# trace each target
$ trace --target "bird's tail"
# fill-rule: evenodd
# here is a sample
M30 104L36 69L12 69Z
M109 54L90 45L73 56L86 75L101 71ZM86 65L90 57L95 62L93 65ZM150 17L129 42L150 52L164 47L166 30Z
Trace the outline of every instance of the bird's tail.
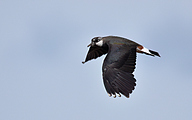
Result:
M140 53L144 53L148 55L155 56L156 56L160 57L159 53L155 51L151 50L148 49L140 45L140 46L137 47L137 52Z

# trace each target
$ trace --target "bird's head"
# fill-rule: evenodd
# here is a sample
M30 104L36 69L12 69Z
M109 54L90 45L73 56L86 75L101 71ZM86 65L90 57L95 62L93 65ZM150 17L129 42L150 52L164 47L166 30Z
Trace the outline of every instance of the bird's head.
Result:
M103 38L101 37L94 37L91 41L91 43L86 47L93 46L97 46L102 47L103 45Z

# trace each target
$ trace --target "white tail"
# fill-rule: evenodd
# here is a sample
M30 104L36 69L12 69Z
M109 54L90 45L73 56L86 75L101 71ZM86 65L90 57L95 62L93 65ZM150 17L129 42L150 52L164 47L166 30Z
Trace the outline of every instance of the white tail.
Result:
M140 53L144 53L148 55L155 56L159 56L160 57L159 53L148 49L142 46L138 46L137 48L137 52Z

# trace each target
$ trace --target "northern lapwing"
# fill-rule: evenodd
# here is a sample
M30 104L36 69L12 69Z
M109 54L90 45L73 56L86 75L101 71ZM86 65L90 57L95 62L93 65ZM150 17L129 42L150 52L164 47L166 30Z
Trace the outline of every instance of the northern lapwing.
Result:
M131 40L125 38L114 36L107 36L105 37L94 37L91 41L91 43L87 46L90 47L85 60L85 61L81 63L84 63L92 59L95 59L107 53L107 54L104 60L102 68L102 73L104 85L107 92L110 97L113 96L115 99L116 95L117 94L120 98L122 94L128 98L129 98L129 96L135 88L136 84L136 80L134 77L133 73L135 68L136 62L136 53L142 53L153 56L157 56L160 57L159 53L148 49L141 45Z

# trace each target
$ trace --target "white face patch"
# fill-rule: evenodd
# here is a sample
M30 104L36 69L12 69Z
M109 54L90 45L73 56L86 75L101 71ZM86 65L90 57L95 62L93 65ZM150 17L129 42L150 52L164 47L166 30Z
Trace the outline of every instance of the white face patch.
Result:
M100 40L100 41L96 43L96 45L102 47L103 45L103 40Z

